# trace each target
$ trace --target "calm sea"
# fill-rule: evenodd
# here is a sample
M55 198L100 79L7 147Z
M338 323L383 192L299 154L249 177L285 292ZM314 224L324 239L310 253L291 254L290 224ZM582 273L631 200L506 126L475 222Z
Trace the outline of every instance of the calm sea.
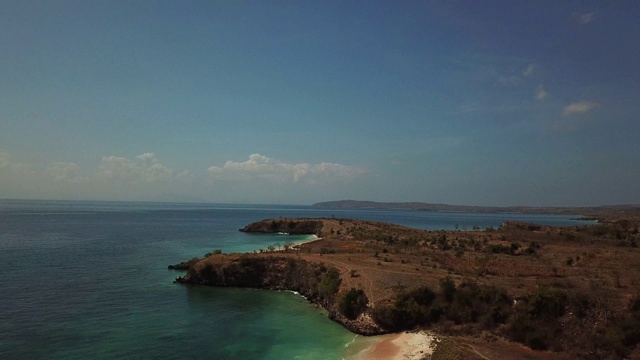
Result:
M557 225L592 224L567 216L499 214L435 213L404 211L358 210L321 210L303 206L268 206L107 202L32 201L0 200L0 359L111 359L115 358L148 359L200 358L205 359L340 359L346 347L355 336L327 318L326 314L293 293L181 286L171 282L180 272L168 270L166 266L219 249L228 252L246 252L289 241L304 241L306 236L244 234L236 230L246 224L266 218L283 217L341 217L384 221L429 230L498 226L506 219Z

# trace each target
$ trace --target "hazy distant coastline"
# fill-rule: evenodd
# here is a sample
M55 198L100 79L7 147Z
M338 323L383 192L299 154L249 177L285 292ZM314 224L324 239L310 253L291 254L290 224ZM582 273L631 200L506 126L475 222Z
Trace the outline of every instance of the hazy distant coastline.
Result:
M544 207L522 206L497 207L493 206L476 206L458 205L440 204L417 202L382 202L350 200L339 200L337 201L331 201L314 203L311 207L322 208L347 209L387 209L426 211L471 212L484 213L536 213L559 214L578 214L586 216L605 215L613 215L636 214L640 213L640 205L625 204L623 205L608 205L588 207Z

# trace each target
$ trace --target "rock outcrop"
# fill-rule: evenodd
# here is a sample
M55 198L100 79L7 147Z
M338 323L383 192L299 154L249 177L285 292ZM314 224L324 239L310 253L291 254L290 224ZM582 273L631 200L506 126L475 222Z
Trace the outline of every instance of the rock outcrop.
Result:
M329 318L343 325L352 332L363 335L373 335L382 334L387 332L375 324L366 313L353 320L347 318L337 311L335 302L341 283L340 274L337 269L322 264L285 256L266 256L255 254L233 254L229 255L213 255L189 267L186 276L176 278L176 282L186 284L204 285L226 287L244 287L273 290L287 290L297 292L313 303L324 308L329 311Z
M268 219L250 224L239 230L243 232L264 233L277 233L300 234L316 235L320 236L323 226L323 222L318 220L290 219Z

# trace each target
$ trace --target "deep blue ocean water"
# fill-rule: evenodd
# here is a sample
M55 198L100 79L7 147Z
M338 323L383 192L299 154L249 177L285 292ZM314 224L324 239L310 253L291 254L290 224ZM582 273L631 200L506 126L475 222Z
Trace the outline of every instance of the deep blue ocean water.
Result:
M498 226L506 219L557 225L593 224L570 216L508 214L484 214L367 210L330 210L299 206L269 206L108 202L31 201L0 200L0 359L158 359L196 358L207 359L340 359L347 344L353 341L354 335L327 318L326 314L293 293L183 286L173 283L173 279L183 273L168 270L166 266L219 249L228 252L248 252L286 241L304 241L305 236L247 234L236 231L246 224L266 218L287 217L339 217L384 221L429 230Z

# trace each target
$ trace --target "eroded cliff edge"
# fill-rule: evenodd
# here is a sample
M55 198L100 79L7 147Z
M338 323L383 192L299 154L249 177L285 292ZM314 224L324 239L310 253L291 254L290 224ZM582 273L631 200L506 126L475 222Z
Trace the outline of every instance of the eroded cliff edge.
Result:
M304 260L289 256L271 256L264 254L223 254L210 256L190 266L185 276L176 278L177 282L185 284L204 285L226 287L242 287L272 290L285 290L298 292L312 303L322 307L329 312L329 318L340 323L352 332L363 335L376 335L388 332L379 327L371 318L364 308L354 314L353 319L349 319L338 311L336 300L342 280L337 269L323 264Z

